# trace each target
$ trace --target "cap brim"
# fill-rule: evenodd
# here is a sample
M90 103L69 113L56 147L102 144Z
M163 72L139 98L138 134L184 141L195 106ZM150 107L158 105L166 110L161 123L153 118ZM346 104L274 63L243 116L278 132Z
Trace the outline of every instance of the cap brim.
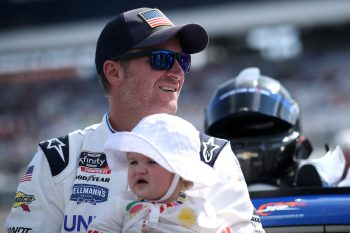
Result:
M217 183L219 180L218 176L212 168L201 161L199 155L192 156L188 156L172 154L162 154L153 143L139 135L132 132L119 132L112 135L106 142L104 149L106 153L109 167L114 171L119 171L126 170L128 165L126 152L134 152L143 154L157 162L157 163L170 172L176 173L186 180L206 185L211 185ZM194 159L195 157L199 159Z
M206 48L208 44L209 38L207 33L205 29L201 26L197 24L188 24L186 25L178 26L159 29L151 34L143 40L136 44L133 48L138 48L149 47L157 45L165 42L175 36L179 36L181 46L183 52L191 54L200 52Z

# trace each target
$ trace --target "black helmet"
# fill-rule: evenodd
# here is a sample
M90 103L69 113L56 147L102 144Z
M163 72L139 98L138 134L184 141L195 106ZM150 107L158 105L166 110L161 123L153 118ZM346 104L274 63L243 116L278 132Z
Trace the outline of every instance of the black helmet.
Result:
M299 118L300 110L298 104L292 97L288 90L282 86L280 82L274 79L261 75L259 68L247 68L240 73L237 77L219 86L207 107L205 111L205 130L207 134L218 137L230 140L232 148L238 158L247 183L267 182L283 176L289 173L292 169L294 165L293 156L296 152L300 139L300 131Z

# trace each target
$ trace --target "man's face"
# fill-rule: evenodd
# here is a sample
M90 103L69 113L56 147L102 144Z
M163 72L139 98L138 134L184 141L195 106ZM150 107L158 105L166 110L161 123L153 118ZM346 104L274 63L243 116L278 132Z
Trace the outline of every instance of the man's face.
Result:
M123 82L120 89L121 93L120 98L130 111L137 114L148 115L158 113L165 113L174 114L177 110L178 99L184 82L184 73L177 60L170 70L156 70L151 67L149 57L141 57L130 60L124 76ZM181 47L178 38L173 38L165 43L152 47L154 49L165 49L177 52L181 52Z
M150 200L157 200L164 196L169 188L173 178L174 174L166 170L153 160L141 154L132 152L128 152L128 184L131 190L137 195L143 198Z

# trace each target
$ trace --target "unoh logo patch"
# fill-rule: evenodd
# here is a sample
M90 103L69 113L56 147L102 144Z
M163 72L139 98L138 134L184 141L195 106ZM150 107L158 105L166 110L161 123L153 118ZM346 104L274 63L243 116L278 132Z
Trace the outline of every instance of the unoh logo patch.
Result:
M21 207L23 210L24 211L30 212L29 206L35 199L34 195L30 195L26 194L23 192L19 191L15 196L15 200L12 206L14 208Z
M75 201L78 203L76 204L85 203L83 202L88 203L95 205L97 203L105 202L107 200L108 196L108 189L100 186L95 185L79 184L75 184L73 187L73 191L70 200Z

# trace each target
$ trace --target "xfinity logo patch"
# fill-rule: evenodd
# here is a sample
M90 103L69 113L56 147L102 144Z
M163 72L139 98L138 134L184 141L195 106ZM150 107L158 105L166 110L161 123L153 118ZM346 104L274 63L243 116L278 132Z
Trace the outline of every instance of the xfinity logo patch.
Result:
M73 187L73 191L70 200L75 201L78 203L76 204L85 203L89 203L93 205L95 205L98 203L104 202L107 200L108 196L108 189L100 186L95 185L79 184L75 184Z
M111 172L110 168L108 166L106 158L106 155L102 153L98 153L92 152L83 151L80 156L79 163L79 165L81 169L81 171L91 173L110 174Z

